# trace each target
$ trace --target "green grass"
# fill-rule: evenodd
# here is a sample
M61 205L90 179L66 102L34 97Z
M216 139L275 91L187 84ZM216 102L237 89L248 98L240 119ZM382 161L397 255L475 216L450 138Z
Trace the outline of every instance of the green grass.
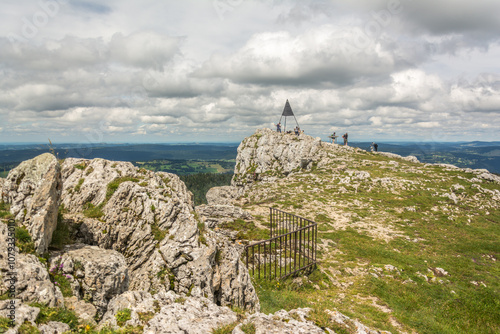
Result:
M38 303L33 303L29 306L40 308L40 312L35 320L36 324L45 324L51 321L56 321L68 324L71 330L77 330L78 322L78 318L76 314L72 311L65 308L54 308Z
M10 205L1 201L0 202L0 218L7 219L13 218L13 217L10 213Z
M118 177L120 178L116 178L107 185L107 189L105 202L107 202L118 188L121 183L129 181L138 183L139 179L138 178L128 177Z
M84 205L84 209L83 214L88 218L96 218L98 219L105 215L102 209L104 207L104 203L102 203L97 206L95 206L91 203L88 203Z
M131 319L131 309L125 308L126 309L119 310L115 316L118 326L122 327L127 321Z
M247 222L241 219L236 219L235 221L224 223L218 226L222 228L230 229L231 230L238 231L237 237L241 239L250 240L263 240L269 238L269 233L268 229L261 229L257 228L253 222Z

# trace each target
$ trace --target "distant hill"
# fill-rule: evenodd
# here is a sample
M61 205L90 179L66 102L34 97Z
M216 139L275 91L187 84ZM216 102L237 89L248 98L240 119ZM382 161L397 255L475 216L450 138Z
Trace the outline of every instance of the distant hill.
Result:
M421 162L432 163L445 163L455 165L463 168L486 169L493 173L500 174L500 142L468 142L446 143L439 143L434 142L430 143L379 143L378 151L394 153L404 156L412 155L417 157ZM348 145L368 150L369 152L371 143L367 142L353 142Z

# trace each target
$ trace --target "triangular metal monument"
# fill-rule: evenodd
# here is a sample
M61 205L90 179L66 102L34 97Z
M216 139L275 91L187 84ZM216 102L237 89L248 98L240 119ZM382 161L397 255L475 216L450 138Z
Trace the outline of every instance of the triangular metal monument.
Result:
M279 123L281 123L282 118L285 117L284 123L283 132L286 132L286 121L287 117L293 116L293 118L294 118L298 128L300 128L300 127L289 103L288 99L287 99L281 116L280 119Z

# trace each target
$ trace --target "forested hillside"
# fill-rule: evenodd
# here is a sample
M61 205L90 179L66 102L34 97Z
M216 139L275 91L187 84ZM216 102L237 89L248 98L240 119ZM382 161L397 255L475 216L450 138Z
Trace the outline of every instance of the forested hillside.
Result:
M187 187L194 195L194 199L195 205L207 204L206 195L207 191L211 188L221 186L230 185L233 174L231 173L220 174L210 173L198 173L200 174L184 175L179 175L180 179L185 183Z

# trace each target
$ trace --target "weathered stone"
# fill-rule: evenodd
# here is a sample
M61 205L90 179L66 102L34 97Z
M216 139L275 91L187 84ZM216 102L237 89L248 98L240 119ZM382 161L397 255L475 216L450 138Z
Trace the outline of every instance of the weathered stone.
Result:
M51 282L50 277L45 266L41 264L37 257L31 254L16 253L14 269L10 267L8 262L7 253L8 246L7 242L8 230L6 224L0 222L0 251L0 271L2 279L0 281L0 292L3 293L9 289L10 284L9 277L4 273L15 271L17 281L15 285L16 289L16 298L18 298L23 302L38 302L52 307L57 306L61 306L63 302L63 297L61 291Z
M117 251L102 249L96 246L91 246L77 245L59 257L56 257L51 260L51 270L62 265L60 269L65 274L73 275L79 283L80 289L76 291L77 296L86 300L90 300L97 309L99 314L104 314L108 303L113 297L122 293L128 289L129 281L128 268L124 256Z
M239 325L233 330L233 334L242 334L244 333L241 328L245 323L252 323L255 327L255 334L325 334L324 330L317 326L312 322L307 320L306 317L310 310L311 309L306 308L304 309L299 309L288 311L282 310L268 315L261 313L252 314L246 321Z
M60 334L68 332L70 330L70 326L68 324L59 322L51 321L50 321L46 324L40 325L39 328L40 334Z
M53 232L57 225L57 218L60 196L62 187L60 167L56 158L52 154L46 153L24 162L9 172L7 178L3 183L2 198L4 202L11 204L10 210L17 220L21 221L27 228L34 241L36 251L40 254L46 252L51 241Z
M144 333L152 334L153 333L184 333L189 334L210 333L217 328L237 321L237 317L235 313L227 307L218 306L206 298L198 297L181 298L177 297L174 301L161 307L161 311L152 318L144 328ZM174 295L170 290L168 294Z
M212 282L215 293L215 300L218 305L227 306L237 306L243 309L254 311L260 311L260 304L257 295L252 283L247 269L240 259L244 248L242 245L235 245L231 242L222 234L210 231L209 235L216 242L217 248L217 253L215 261L215 268Z
M195 208L196 211L209 228L212 228L219 224L224 222L233 221L237 219L242 219L247 220L253 218L249 213L238 207L230 205L200 205Z
M411 162L415 163L419 163L419 159L414 156L408 156L404 157L400 155L388 152L373 152L373 153L391 158L400 159Z
M87 160L86 159L65 159L62 169L64 184L62 202L69 211L65 218L70 219L80 228L77 236L81 241L107 249L111 248L124 255L129 269L130 281L129 289L147 291L155 293L173 290L178 293L196 296L204 296L215 301L220 293L212 284L215 273L213 266L217 248L214 241L200 232L194 213L192 195L176 175L160 172L156 173L137 168L127 162L112 162L101 159ZM239 294L247 294L246 287L240 285L241 292L232 291L223 294L237 298ZM89 211L84 208L93 207L95 219L86 217L80 212L90 216ZM235 275L246 275L242 271ZM243 280L251 284L248 278Z
M64 303L66 308L73 311L77 314L79 318L87 322L94 323L95 321L95 315L97 314L97 310L95 306L82 300L80 300L75 296L71 296L73 297L68 297L64 299Z
M232 205L236 199L240 196L240 189L236 187L232 186L222 186L220 187L214 187L209 189L206 195L208 205Z
M10 305L15 305L15 326L6 331L5 334L17 334L19 328L23 323L28 322L32 325L36 327L35 321L38 316L40 309L36 307L32 307L21 303L19 299L11 300L0 301L0 317L9 318L12 314L12 306ZM11 303L14 302L14 304Z
M156 295L157 299L153 298L150 293L142 291L128 291L115 297L109 302L107 311L100 323L100 327L107 326L114 328L118 327L116 316L119 311L126 309L131 309L131 318L123 325L136 326L145 326L154 315L159 312L161 307L169 303L173 303L179 296L171 291L167 293L161 293Z
M314 163L320 161L322 157L326 156L325 152L321 149L321 140L304 134L297 136L293 134L285 134L276 132L269 129L257 129L255 134L244 139L238 148L238 152L232 185L235 186L244 186L252 183L257 180L265 180L274 174L288 175L293 171L301 168L307 170L311 169Z

